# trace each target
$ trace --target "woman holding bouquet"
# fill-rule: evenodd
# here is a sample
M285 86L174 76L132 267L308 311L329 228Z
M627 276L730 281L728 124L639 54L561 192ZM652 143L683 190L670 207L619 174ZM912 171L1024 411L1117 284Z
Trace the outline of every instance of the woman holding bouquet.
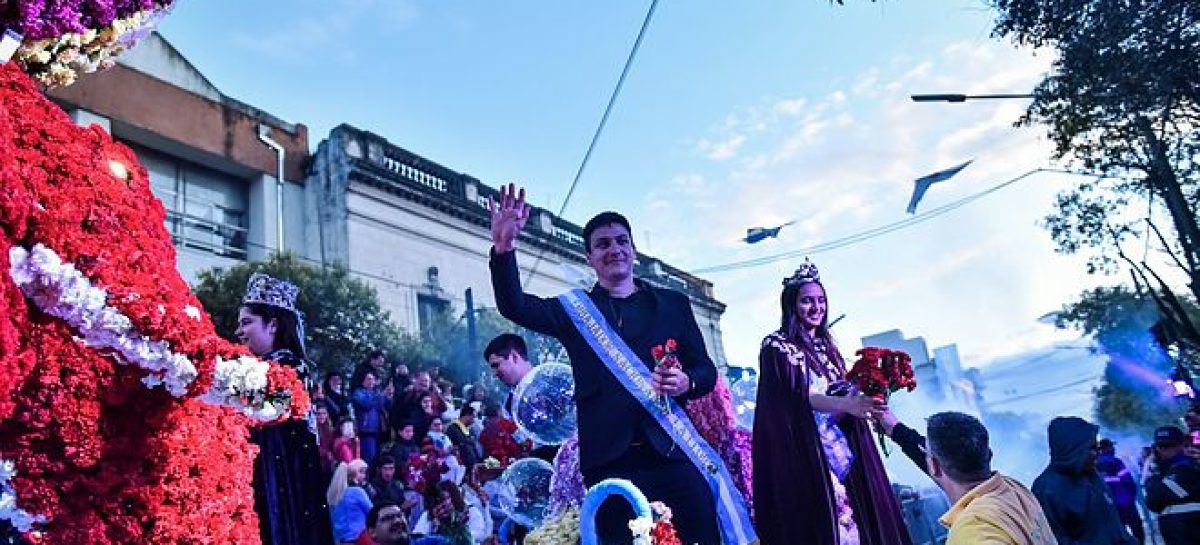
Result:
M780 329L765 338L760 351L760 374L753 434L753 484L757 532L763 545L806 543L822 545L886 545L911 543L866 420L877 416L883 403L853 391L846 381L846 367L829 332L826 295L816 267L807 260L792 277L785 279L781 301L782 317Z
M264 545L326 545L332 542L332 533L323 492L325 488L315 433L304 420L289 419L275 424L251 429L251 440L259 449L253 472L254 504L259 520L261 538ZM304 334L300 313L295 306L298 289L295 285L260 273L251 275L239 312L236 334L241 343L260 358L295 368L302 380L309 380L303 342Z

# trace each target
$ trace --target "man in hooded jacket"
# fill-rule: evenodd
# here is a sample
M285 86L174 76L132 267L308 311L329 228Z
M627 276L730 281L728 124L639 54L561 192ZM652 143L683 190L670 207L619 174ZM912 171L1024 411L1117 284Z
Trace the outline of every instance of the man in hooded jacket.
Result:
M1135 545L1135 541L1125 528L1111 499L1106 485L1097 472L1096 465L1098 454L1098 426L1076 417L1059 417L1051 421L1048 430L1050 453L1050 464L1033 483L1032 491L1039 500L1059 545Z

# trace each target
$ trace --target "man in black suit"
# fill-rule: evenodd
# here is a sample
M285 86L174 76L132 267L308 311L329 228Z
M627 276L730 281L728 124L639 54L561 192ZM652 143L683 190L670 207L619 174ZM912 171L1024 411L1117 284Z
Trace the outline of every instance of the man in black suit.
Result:
M531 330L556 337L568 351L575 381L579 440L580 465L587 486L608 478L630 479L651 501L662 501L673 509L675 525L683 544L720 545L714 497L700 471L693 465L684 451L618 380L575 327L565 308L557 301L523 293L515 250L518 236L531 210L513 185L501 189L500 201L490 200L492 247L490 265L497 306L503 316ZM674 338L681 367L654 367L651 382L657 393L674 397L680 403L708 394L716 384L716 368L707 352L688 297L676 291L656 288L632 276L636 253L627 219L614 212L605 212L588 221L583 232L588 262L597 274L598 282L587 294L616 334L620 336L644 364L653 367L652 348ZM614 500L601 507L597 523L604 543L627 543L632 540L627 524L634 514L622 500Z

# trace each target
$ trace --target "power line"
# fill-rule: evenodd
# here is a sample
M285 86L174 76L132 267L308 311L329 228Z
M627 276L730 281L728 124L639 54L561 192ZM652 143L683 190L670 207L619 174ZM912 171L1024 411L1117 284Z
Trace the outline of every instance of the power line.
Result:
M562 217L578 185L610 116L619 95L623 87L660 0L652 0L635 41L632 46L621 73L613 90L600 120L577 170L567 193L558 211L557 216ZM538 253L526 279L527 284L536 272L541 261L545 250L541 249Z
M718 265L692 269L695 274L724 272L760 266L798 257L830 251L862 242L930 220L980 199L1038 173L1051 172L1078 175L1090 175L1083 173L1059 169L1039 168L1027 172L980 192L912 217L819 244L782 253Z

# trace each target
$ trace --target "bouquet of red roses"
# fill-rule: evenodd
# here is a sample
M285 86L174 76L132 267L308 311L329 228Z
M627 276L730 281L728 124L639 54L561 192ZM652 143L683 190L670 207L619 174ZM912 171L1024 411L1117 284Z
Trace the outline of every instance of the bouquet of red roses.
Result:
M667 369L674 368L680 368L681 364L676 355L677 343L674 338L668 338L663 345L657 345L651 348L651 354L655 361L655 369L662 367ZM660 403L666 412L670 412L666 394L661 396Z
M909 355L902 351L873 347L866 347L856 352L858 358L847 375L847 379L862 393L886 403L891 394L902 389L913 391L917 386ZM883 432L881 427L877 427L881 448L887 454L886 444L883 440Z

